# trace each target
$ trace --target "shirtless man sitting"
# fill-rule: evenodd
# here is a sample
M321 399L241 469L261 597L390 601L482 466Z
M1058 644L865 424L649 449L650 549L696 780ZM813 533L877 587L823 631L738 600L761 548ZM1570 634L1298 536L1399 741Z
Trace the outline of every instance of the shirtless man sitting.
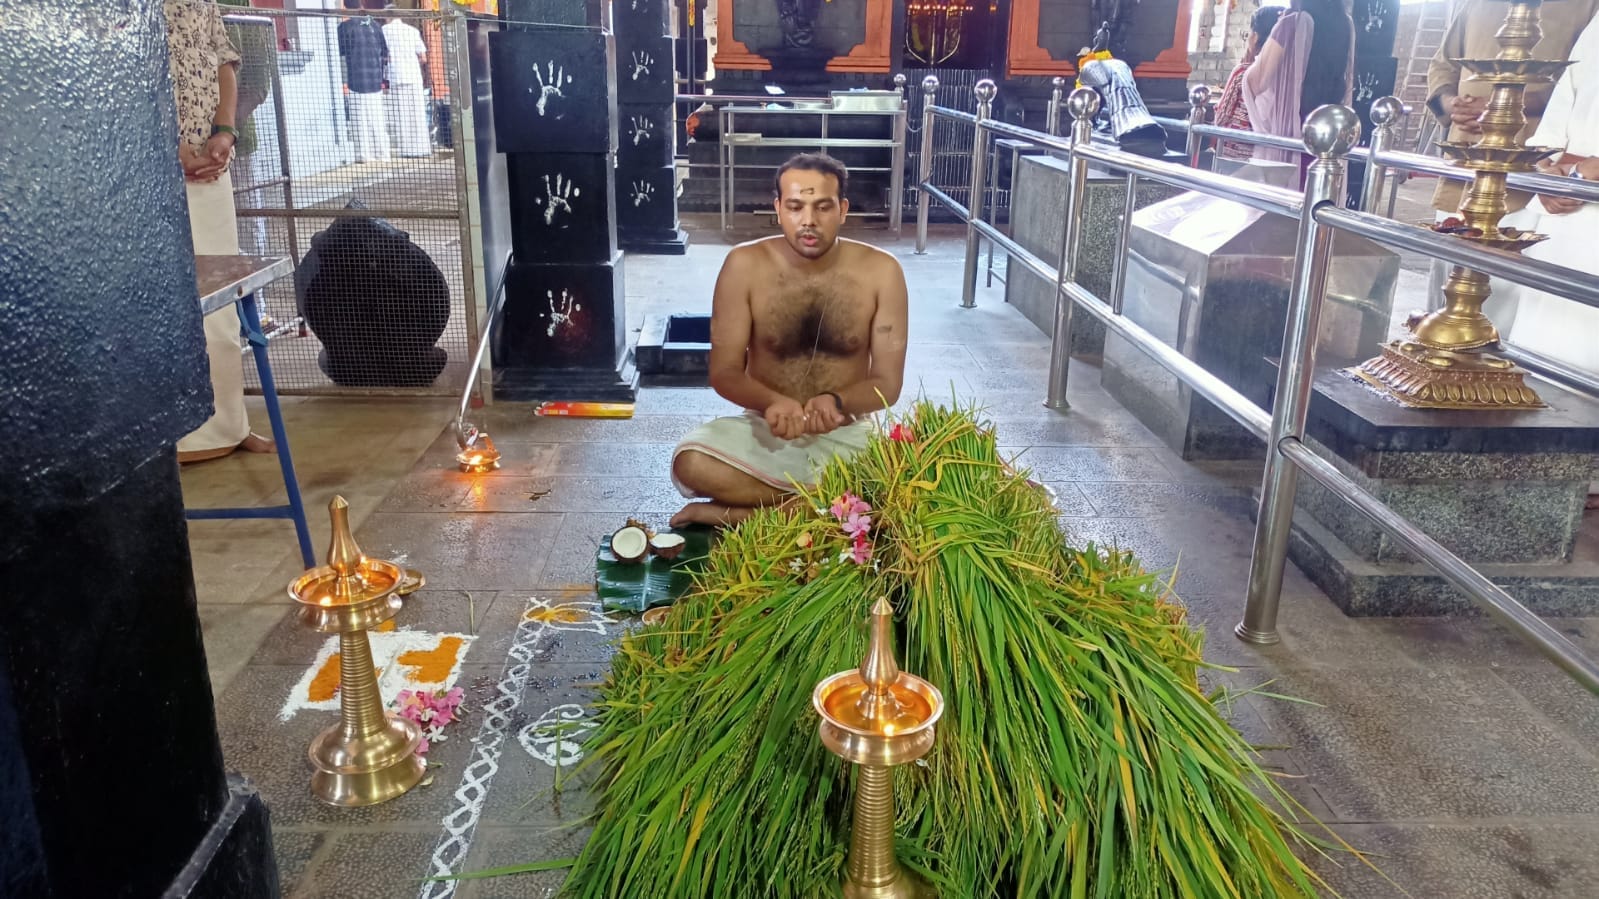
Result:
M802 154L787 161L777 174L774 205L783 234L743 244L730 251L715 285L711 325L710 384L721 396L746 410L745 414L712 421L690 432L674 451L673 480L685 496L705 500L688 504L671 520L674 526L695 523L719 526L739 523L757 508L781 503L799 485L810 486L835 455L850 455L864 448L873 426L869 416L896 402L901 392L907 343L907 289L901 265L889 252L837 236L849 207L845 194L847 175L844 165L826 155Z

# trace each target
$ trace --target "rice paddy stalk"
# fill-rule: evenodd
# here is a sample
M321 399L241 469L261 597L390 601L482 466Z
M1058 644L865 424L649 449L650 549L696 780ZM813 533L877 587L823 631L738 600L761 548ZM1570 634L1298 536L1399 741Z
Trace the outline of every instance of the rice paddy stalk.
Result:
M796 899L837 895L848 843L852 770L820 745L809 695L820 678L857 665L865 649L867 608L880 595L895 602L901 666L939 686L948 702L935 747L923 763L896 770L899 857L948 897L1104 898L1313 896L1324 886L1298 855L1310 845L1296 823L1300 810L1262 770L1255 754L1197 683L1202 642L1164 586L1126 552L1069 545L1046 498L998 455L993 434L971 412L921 405L902 422L912 440L876 436L854 460L834 462L800 512L768 510L725 533L690 594L676 604L663 625L625 636L598 699L584 765L597 766L594 828L563 889L580 899ZM863 565L840 557L851 545L827 507L846 492L872 505L872 561Z

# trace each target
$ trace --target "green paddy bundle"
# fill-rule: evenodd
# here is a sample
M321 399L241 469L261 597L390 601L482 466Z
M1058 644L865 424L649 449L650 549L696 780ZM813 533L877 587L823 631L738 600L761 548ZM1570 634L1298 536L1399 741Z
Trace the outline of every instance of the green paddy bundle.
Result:
M1294 824L1293 804L1261 769L1253 751L1196 683L1202 644L1160 582L1124 552L1069 545L1046 495L999 456L994 435L969 413L923 405L881 434L855 459L835 462L803 504L762 512L723 535L694 587L662 624L625 637L597 701L588 759L597 795L592 832L564 887L574 897L801 899L838 895L848 842L852 770L820 745L810 692L824 676L857 666L865 650L867 609L880 596L895 603L901 667L937 685L948 703L929 757L896 771L898 855L949 899L973 897L1313 897L1321 883L1299 858L1308 845Z

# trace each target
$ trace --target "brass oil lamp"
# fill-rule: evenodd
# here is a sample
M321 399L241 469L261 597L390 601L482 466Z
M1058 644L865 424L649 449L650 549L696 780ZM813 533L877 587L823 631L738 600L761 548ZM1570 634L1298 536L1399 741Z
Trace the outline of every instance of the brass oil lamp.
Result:
M393 617L401 606L401 589L419 585L420 574L407 572L394 563L366 557L355 542L349 526L348 503L340 496L330 502L332 537L326 565L310 569L290 584L288 593L299 605L299 622L319 632L340 635L340 721L314 738L307 752L314 769L310 790L322 802L341 807L361 807L379 804L402 795L421 781L426 763L416 752L422 738L418 726L407 719L387 712L379 688L367 631Z
M843 887L844 899L909 899L934 896L933 890L899 865L895 856L893 768L923 758L935 743L935 725L945 710L941 693L925 680L900 671L893 652L892 605L880 598L872 608L869 649L859 669L837 673L821 681L813 690L813 706L821 717L819 737L829 750L847 762L860 766L853 803L851 844Z
M1481 308L1490 294L1489 275L1458 265L1453 267L1444 287L1445 307L1407 323L1413 337L1388 344L1379 356L1360 365L1353 373L1405 405L1422 408L1461 409L1527 409L1546 405L1525 382L1525 372L1494 352L1501 336ZM1543 35L1538 20L1541 0L1510 0L1507 16L1495 36L1501 49L1494 59L1457 59L1474 80L1494 85L1485 110L1478 120L1483 134L1474 142L1443 142L1439 150L1457 166L1474 171L1461 207L1462 237L1478 245L1518 253L1545 239L1542 235L1500 229L1500 221L1507 213L1506 174L1534 170L1537 162L1557 152L1557 148L1525 147L1519 135L1526 125L1524 95L1528 86L1553 81L1571 62L1534 59L1531 52Z

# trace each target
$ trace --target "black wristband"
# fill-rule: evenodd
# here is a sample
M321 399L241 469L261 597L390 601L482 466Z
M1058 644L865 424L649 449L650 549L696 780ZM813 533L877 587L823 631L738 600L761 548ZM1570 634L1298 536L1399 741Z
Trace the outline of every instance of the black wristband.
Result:
M829 391L827 391L822 394L832 397L834 399L837 410L842 414L848 414L843 401L839 394Z

